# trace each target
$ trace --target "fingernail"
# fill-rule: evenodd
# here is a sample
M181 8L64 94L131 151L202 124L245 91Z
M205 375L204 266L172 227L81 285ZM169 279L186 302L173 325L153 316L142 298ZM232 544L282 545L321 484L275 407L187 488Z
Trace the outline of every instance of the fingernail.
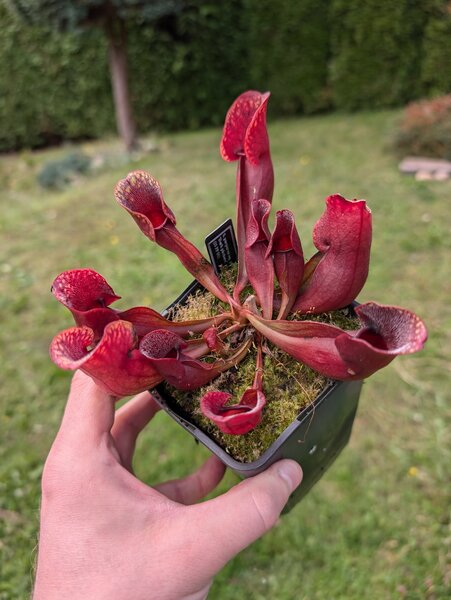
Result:
M290 493L294 491L299 485L301 483L303 474L300 465L294 461L290 460L284 460L278 467L278 473L281 478L288 483Z

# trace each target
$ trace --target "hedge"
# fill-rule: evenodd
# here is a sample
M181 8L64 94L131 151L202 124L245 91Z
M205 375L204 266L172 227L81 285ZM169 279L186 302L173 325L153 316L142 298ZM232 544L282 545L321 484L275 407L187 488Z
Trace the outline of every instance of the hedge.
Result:
M132 100L139 130L193 128L222 122L226 108L239 92L249 87L272 90L271 115L285 115L317 112L331 107L349 110L400 105L424 95L435 95L451 91L450 53L451 25L446 0L280 0L189 0L187 10L175 17L167 18L158 26L129 25L129 52ZM105 42L101 32L93 30L82 34L65 34L20 24L0 4L0 151L42 145L60 140L100 136L115 129Z
M330 107L330 92L328 86L328 65L330 50L329 0L305 0L297 2L266 0L245 0L245 9L249 31L248 37L250 77L251 86L257 89L268 89L272 91L271 110L277 113L286 114L312 113Z
M431 95L439 95L451 91L451 7L449 3L438 0L433 5L431 15L425 28L423 41L422 52L421 76L424 89Z
M166 22L161 28L148 27L132 29L129 33L129 55L131 66L131 89L137 120L142 131L152 128L174 129L187 128L193 129L206 125L221 123L231 101L248 85L245 36L242 21L241 0L230 0L226 2L191 0L187 9L176 19L170 28Z
M403 104L410 99L419 97L423 92L420 76L421 42L428 13L428 0L350 0L332 0L332 46L331 77L334 105L344 109L376 108Z
M16 149L27 146L36 146L66 139L100 135L114 128L114 117L108 72L106 66L104 41L97 32L90 32L83 36L70 34L61 35L51 31L37 28L25 28L13 20L0 5L0 21L2 25L2 33L0 37L0 150Z

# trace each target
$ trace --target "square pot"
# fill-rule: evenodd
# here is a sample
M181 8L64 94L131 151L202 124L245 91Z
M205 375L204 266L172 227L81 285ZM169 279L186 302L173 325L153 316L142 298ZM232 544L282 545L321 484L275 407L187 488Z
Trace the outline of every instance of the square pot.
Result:
M284 514L302 499L327 470L349 441L361 391L362 381L334 381L324 388L312 404L303 409L297 417L280 435L277 439L257 460L246 463L239 462L233 458L204 432L195 425L171 396L164 384L160 385L152 392L161 408L166 412L198 441L203 444L229 468L241 478L251 477L263 471L275 462L283 458L289 458L296 461L302 466L304 475L302 483L291 496L284 510ZM218 272L222 266L236 262L236 243L234 238L232 221L228 220L206 238L210 259ZM190 295L203 287L194 281L168 308L184 303Z
M262 472L275 462L283 458L289 458L295 460L302 466L304 475L302 483L291 496L283 512L287 512L300 501L327 470L349 441L362 385L361 381L335 382L327 388L323 390L313 403L302 411L298 416L281 434L259 459L248 463L242 463L234 459L205 433L190 421L180 410L162 384L153 393L159 405L177 422L199 442L203 444L227 466L241 478L247 478Z

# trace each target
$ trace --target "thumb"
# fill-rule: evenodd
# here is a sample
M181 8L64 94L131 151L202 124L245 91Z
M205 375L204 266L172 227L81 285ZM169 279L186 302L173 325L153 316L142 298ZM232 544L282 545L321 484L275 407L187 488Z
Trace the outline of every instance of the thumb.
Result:
M202 525L200 533L204 547L204 556L210 556L213 562L212 569L219 569L234 556L274 526L291 493L297 488L302 479L302 469L296 461L284 459L276 463L260 474L243 481L223 495L202 504L198 508L202 508Z
M93 444L97 445L99 441L112 427L114 419L114 398L95 383L94 379L78 369L73 376L69 395L58 437L66 442L71 440L75 447L82 448Z

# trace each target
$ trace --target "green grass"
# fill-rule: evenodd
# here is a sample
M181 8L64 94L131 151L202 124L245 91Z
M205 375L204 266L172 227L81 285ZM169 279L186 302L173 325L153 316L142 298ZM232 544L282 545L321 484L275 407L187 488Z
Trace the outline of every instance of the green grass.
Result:
M449 224L450 182L418 182L400 174L387 146L398 114L383 112L349 116L335 115L269 124L276 175L275 208L290 207L296 214L306 256L313 252L310 229L323 210L325 196L334 192L367 199L374 215L374 237L370 277L359 299L406 306L424 317L431 336L423 353L400 358L365 383L351 443L315 489L265 537L232 561L216 580L210 597L218 600L263 599L356 600L382 598L446 598L446 555L450 537L447 489L451 453L446 431L449 424L451 234ZM122 297L120 307L149 303L160 310L191 280L173 256L150 245L124 211L113 201L113 184L133 168L146 168L161 181L166 199L177 216L180 229L201 247L205 234L234 212L235 165L224 165L218 155L219 130L161 137L158 151L133 163L112 167L61 192L46 192L36 186L35 175L44 161L61 155L62 150L0 157L0 186L2 190L0 265L0 345L2 367L0 477L0 599L25 598L31 586L38 517L41 467L61 418L70 376L50 363L47 349L53 334L71 324L71 317L48 293L52 279L62 270L87 265L101 272ZM137 473L149 484L186 473L204 460L206 453L165 415L160 413L139 440L136 463ZM89 152L112 147L114 140L84 147ZM235 480L229 474L220 489L225 490Z

